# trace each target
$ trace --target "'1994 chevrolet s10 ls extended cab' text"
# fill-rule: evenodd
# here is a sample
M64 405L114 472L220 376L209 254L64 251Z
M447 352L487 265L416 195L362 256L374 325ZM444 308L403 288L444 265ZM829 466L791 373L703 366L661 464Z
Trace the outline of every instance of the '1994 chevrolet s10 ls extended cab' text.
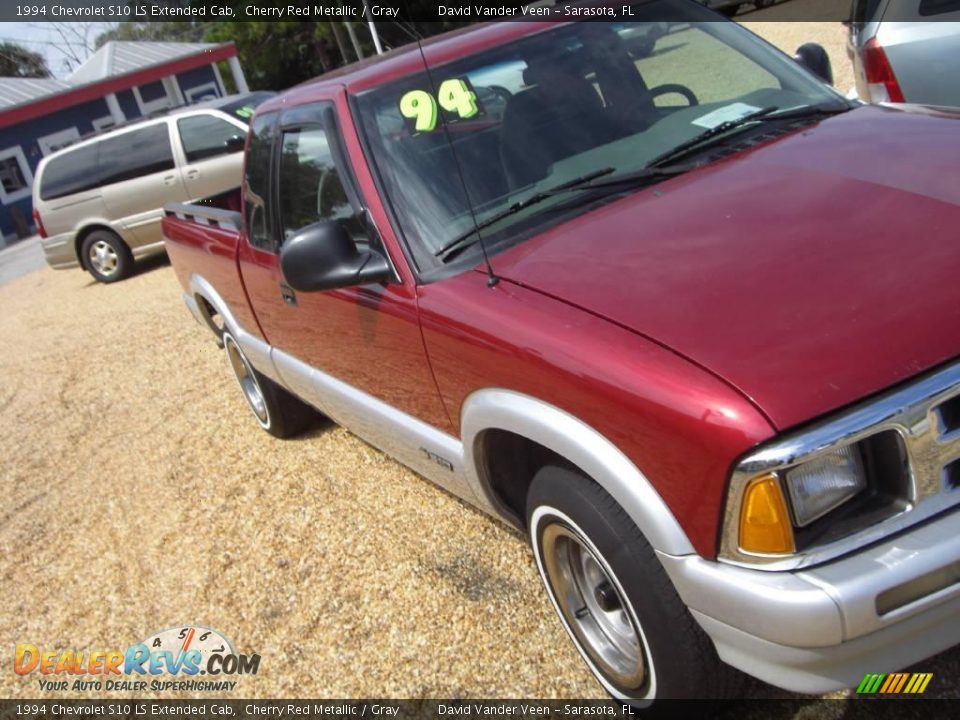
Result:
M261 104L250 126L243 184L233 210L190 205L168 205L162 228L188 306L222 345L258 423L277 436L296 433L317 409L464 500L528 532L548 597L589 667L611 695L631 702L730 693L740 670L786 689L812 693L856 685L868 673L900 669L960 643L960 363L960 246L960 113L935 108L866 106L849 102L792 59L691 1L657 0L634 6L634 22L662 22L654 48L632 23L503 23L459 31L333 73Z

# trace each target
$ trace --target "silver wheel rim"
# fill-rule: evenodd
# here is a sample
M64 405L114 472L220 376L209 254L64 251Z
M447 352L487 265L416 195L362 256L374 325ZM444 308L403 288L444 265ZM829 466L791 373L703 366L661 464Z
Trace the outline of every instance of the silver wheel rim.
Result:
M117 270L119 263L119 256L113 247L107 242L102 240L98 240L91 245L88 252L88 257L92 267L100 274L106 276L113 275Z
M553 522L543 530L541 545L543 563L542 568L550 587L555 603L571 633L596 666L621 688L639 689L646 681L647 667L643 640L635 625L632 611L625 601L620 584L604 559L581 535L565 524Z
M244 396L249 406L260 423L265 427L269 424L269 416L262 391L252 368L231 336L225 336L224 343L229 363L239 383Z

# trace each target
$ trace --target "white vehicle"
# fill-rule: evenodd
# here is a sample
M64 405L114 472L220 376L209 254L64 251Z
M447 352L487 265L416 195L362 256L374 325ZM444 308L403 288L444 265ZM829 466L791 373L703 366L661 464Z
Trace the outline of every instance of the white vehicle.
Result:
M48 265L56 269L81 267L102 283L114 282L130 275L135 259L164 250L160 224L165 203L184 202L228 192L240 185L243 149L250 118L258 105L273 94L263 92L231 96L177 110L163 117L138 121L73 144L41 160L33 190L33 213Z
M848 45L848 51L854 66L857 95L866 102L900 102L960 106L960 8L960 0L853 0Z

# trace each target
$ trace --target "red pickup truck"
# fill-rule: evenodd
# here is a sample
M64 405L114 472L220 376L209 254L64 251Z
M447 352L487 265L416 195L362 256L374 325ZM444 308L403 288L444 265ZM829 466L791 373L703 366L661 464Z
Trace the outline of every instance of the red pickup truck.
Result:
M547 594L587 664L611 695L632 702L734 693L740 670L791 691L816 692L855 686L868 674L900 669L960 643L960 363L960 246L960 113L935 108L866 106L848 101L794 60L693 2L658 0L636 5L632 22L492 24L434 38L322 77L262 104L251 123L239 212L192 205L168 206L162 228L185 302L222 345L259 425L279 437L298 432L318 410L462 499L528 533ZM656 43L642 25L657 21Z

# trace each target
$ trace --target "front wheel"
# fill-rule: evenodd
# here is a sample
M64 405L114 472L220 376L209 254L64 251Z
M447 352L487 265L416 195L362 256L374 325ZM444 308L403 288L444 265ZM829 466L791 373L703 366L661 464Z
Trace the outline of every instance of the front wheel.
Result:
M537 565L547 593L564 627L595 676L614 698L643 706L664 698L703 698L728 697L736 691L741 675L720 661L713 646L680 599L652 548L623 509L597 484L573 471L558 467L545 467L536 474L528 493L528 526Z
M305 430L316 417L315 411L276 383L253 368L235 339L226 329L221 336L229 365L237 380L248 406L261 427L276 438L287 438L296 435Z

